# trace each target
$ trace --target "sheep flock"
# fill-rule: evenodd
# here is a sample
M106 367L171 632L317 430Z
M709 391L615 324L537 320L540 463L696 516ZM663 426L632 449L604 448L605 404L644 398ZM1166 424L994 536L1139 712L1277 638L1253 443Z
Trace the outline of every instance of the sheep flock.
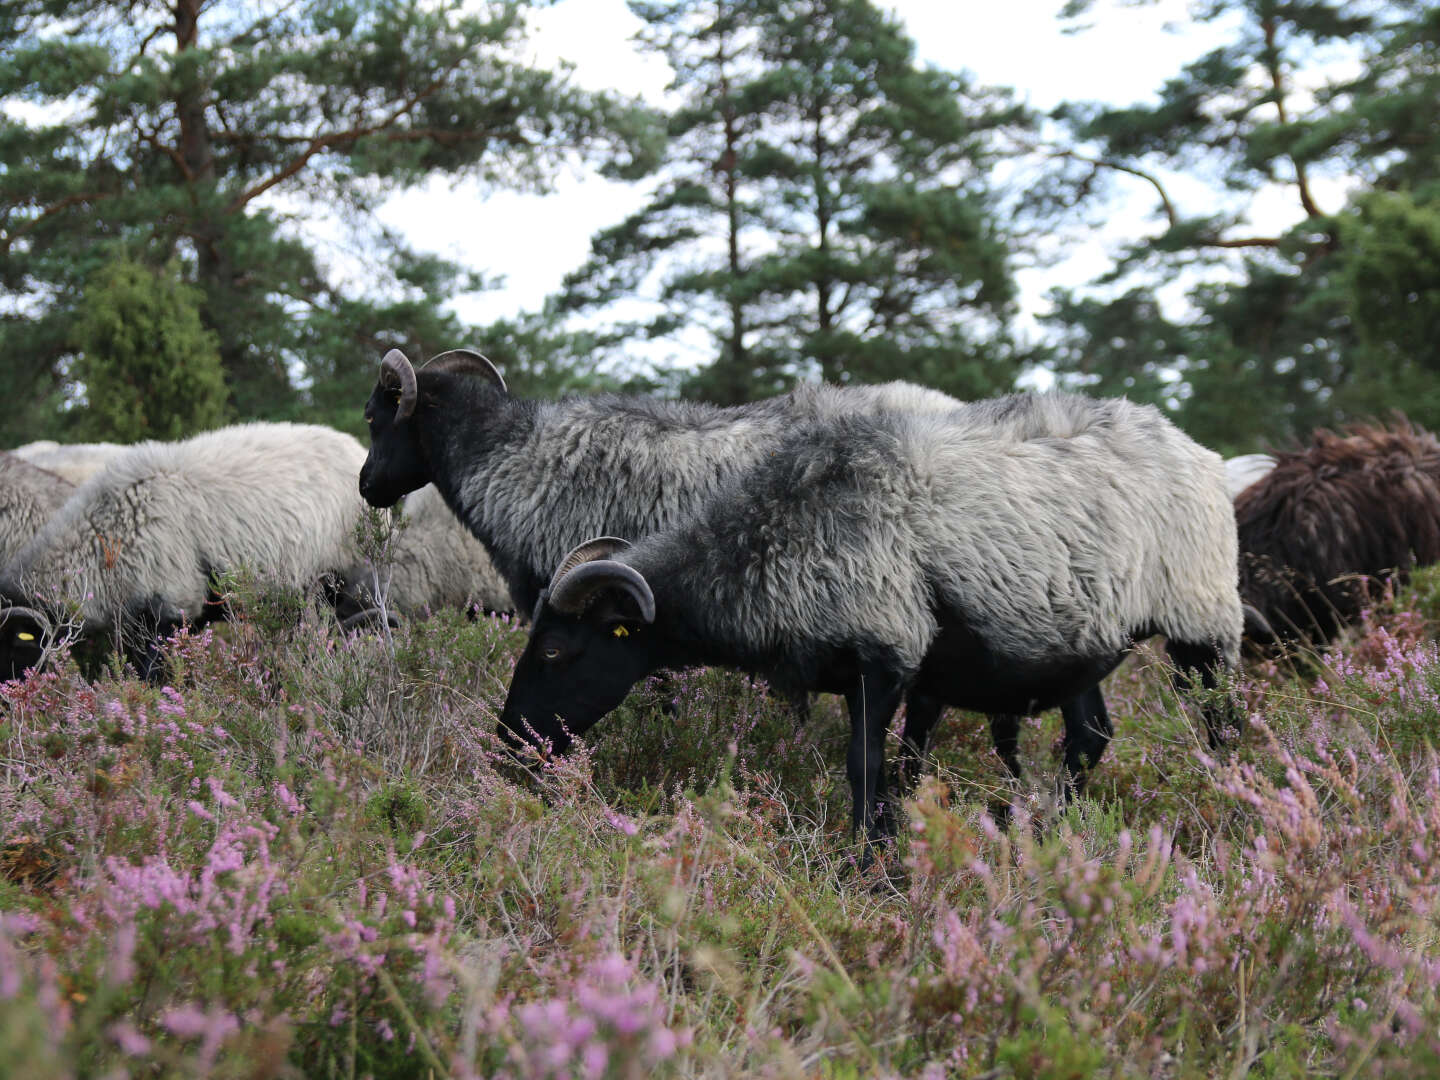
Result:
M386 354L365 412L371 445L320 425L246 422L167 444L26 444L0 456L0 678L21 678L65 639L105 641L147 679L164 678L168 637L228 616L225 585L236 573L310 593L334 612L336 633L366 631L447 608L528 618L532 631L505 700L493 702L502 738L522 760L563 751L650 673L710 664L758 674L801 702L811 692L840 694L850 710L849 773L856 831L878 840L890 829L885 743L893 715L905 704L900 773L907 784L921 771L930 734L947 705L987 714L1000 758L1018 776L1014 737L1021 718L1058 706L1064 719L1065 797L1080 792L1111 736L1101 683L1138 640L1164 634L1178 690L1216 690L1240 664L1242 630L1257 649L1320 648L1359 619L1375 589L1440 556L1440 442L1403 420L1316 433L1309 444L1222 461L1149 407L1055 391L967 403L906 382L862 387L802 386L773 399L730 407L608 394L539 402L512 395L499 371L478 352L458 348L416 368L398 349ZM1238 725L1239 712L1223 692L1198 694L1193 705L1215 747ZM379 550L365 541L371 509L403 505L403 523Z

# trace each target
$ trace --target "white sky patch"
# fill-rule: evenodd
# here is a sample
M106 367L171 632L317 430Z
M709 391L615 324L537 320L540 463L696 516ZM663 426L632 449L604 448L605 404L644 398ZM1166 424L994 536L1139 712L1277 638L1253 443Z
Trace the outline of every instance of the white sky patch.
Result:
M1095 100L1118 106L1154 100L1157 90L1186 64L1234 38L1234 18L1196 24L1189 19L1186 0L1162 0L1138 7L1126 0L1100 0L1082 33L1066 34L1056 15L1063 0L1018 0L992 5L911 0L879 0L902 19L922 64L969 72L982 84L1014 88L1021 101L1045 111L1064 101ZM629 184L605 180L577 166L561 173L550 195L485 190L479 183L438 177L387 200L378 213L383 224L399 231L413 248L447 257L502 283L496 288L455 297L450 306L465 321L479 324L538 308L588 256L590 237L641 208L657 180ZM672 73L662 58L641 50L632 39L643 25L622 0L561 0L529 12L530 33L520 58L545 68L568 61L577 84L591 90L610 89L663 106ZM1036 319L1048 310L1045 294L1058 285L1080 287L1109 269L1124 246L1164 230L1154 189L1137 178L1121 178L1101 226L1055 237L1038 261L1016 264L1022 338L1043 333ZM1292 186L1281 185L1240 199L1199 175L1165 175L1166 189L1183 215L1245 209L1247 229L1280 233L1304 217ZM291 215L291 226L313 244L342 281L363 281L372 255L359 249L343 224L311 204L290 200L281 187L261 201ZM1338 211L1355 185L1351 177L1324 175L1311 178L1316 198L1326 212ZM25 121L57 120L56 107L9 101L3 111ZM1324 55L1323 78L1354 72L1356 58L1341 51ZM1171 313L1182 313L1184 287L1161 290ZM1297 111L1309 104L1309 85L1294 96ZM673 358L705 355L687 342Z

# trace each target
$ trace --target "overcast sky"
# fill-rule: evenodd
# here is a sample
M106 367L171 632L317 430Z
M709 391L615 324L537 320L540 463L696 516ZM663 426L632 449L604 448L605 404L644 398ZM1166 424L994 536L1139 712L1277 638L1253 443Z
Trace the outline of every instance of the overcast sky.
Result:
M1147 99L1185 64L1224 41L1224 25L1194 25L1185 18L1185 0L1164 0L1139 8L1100 1L1090 29L1068 36L1055 16L1064 0L1010 0L1000 4L942 0L903 0L888 5L906 24L922 63L973 73L983 83L1013 87L1029 105L1045 110L1064 100L1101 100L1124 105ZM437 181L393 199L381 212L386 223L401 229L416 247L446 255L506 281L498 290L458 298L453 306L464 320L479 323L536 307L587 254L590 235L638 209L645 199L643 189L576 173L562 177L555 195L481 194L474 185ZM533 15L532 51L536 62L546 66L561 57L576 64L576 81L589 88L612 88L660 102L671 73L662 60L639 52L630 39L640 24L621 0L564 0ZM1109 252L1144 229L1155 230L1153 192L1139 182L1116 208L1110 225L1076 243L1063 264L1045 269L1021 269L1022 330L1033 329L1033 315L1044 308L1044 292L1057 283L1081 284L1109 267ZM1198 200L1214 197L1201 184L1180 181L1171 193L1183 210L1209 208ZM1301 212L1279 195L1261 206L1271 228L1298 220Z

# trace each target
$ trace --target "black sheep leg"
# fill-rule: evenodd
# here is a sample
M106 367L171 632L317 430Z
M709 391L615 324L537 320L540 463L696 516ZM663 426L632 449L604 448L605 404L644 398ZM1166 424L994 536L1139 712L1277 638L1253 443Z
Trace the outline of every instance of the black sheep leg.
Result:
M1021 777L1021 769L1018 757L1018 743L1020 722L1024 718L1017 714L991 714L989 718L994 748L1012 777L1017 780Z
M1165 647L1175 669L1171 674L1172 684L1180 695L1187 696L1194 691L1196 672L1204 689L1210 691L1219 685L1221 673L1226 667L1223 655L1217 647L1211 644L1197 644L1168 640ZM1226 727L1233 725L1239 728L1241 719L1235 710L1233 702L1217 703L1213 700L1206 700L1199 706L1205 724L1208 744L1212 750L1223 746Z
M907 789L914 786L924 766L932 733L944 709L944 703L937 697L912 689L906 696L906 714L901 740L899 771L901 783Z
M868 841L877 840L888 832L893 824L893 810L887 806L882 816L876 806L886 795L884 756L884 744L890 722L901 700L902 686L894 675L875 665L865 665L861 671L858 685L846 695L851 719L851 736L847 760L847 774L852 790L852 829L857 832L863 831Z
M1067 792L1076 795L1083 793L1089 770L1098 764L1113 734L1114 730L1098 683L1061 706L1064 725L1064 762L1067 773Z

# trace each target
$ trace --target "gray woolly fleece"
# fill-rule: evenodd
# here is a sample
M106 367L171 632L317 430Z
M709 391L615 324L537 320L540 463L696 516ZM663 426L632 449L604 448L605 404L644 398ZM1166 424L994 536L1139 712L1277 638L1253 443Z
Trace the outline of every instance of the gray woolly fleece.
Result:
M946 394L902 382L846 388L806 384L785 395L747 405L724 408L696 403L600 394L551 402L516 401L472 379L462 380L477 398L462 401L462 419L448 432L425 432L422 437L433 441L431 476L457 514L486 546L507 581L518 611L528 615L551 573L570 549L601 533L634 539L685 523L732 481L781 445L797 427L859 412L899 411L948 413L961 404ZM417 414L410 423L429 424L432 418Z
M1109 655L1157 631L1182 642L1216 644L1230 664L1237 662L1243 615L1237 589L1236 529L1221 459L1188 438L1151 406L1059 393L1013 395L942 413L842 416L800 432L687 525L644 538L614 558L639 570L656 593L657 628L719 649L700 659L781 673L780 683L811 684L830 657L859 654L903 672L917 673L943 622L966 625L1005 663L1020 667Z
M252 423L223 428L174 443L144 442L124 449L75 493L44 530L25 547L6 574L27 594L43 601L79 601L88 630L108 629L130 605L157 597L194 619L201 615L213 573L246 566L283 585L302 586L358 560L353 529L363 506L355 491L355 476L366 454L356 439L325 427L282 423Z
M73 485L54 473L34 465L11 453L0 453L0 569L8 564L49 521L75 489Z

